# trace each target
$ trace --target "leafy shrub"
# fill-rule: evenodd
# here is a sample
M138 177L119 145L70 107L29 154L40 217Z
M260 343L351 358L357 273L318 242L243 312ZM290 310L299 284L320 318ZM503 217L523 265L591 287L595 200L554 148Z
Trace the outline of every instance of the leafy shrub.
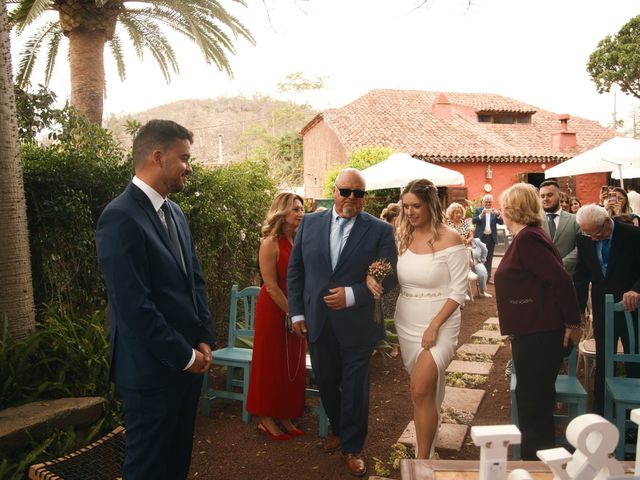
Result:
M0 385L0 409L37 400L77 396L101 396L106 399L105 416L81 433L71 428L55 432L43 440L34 440L26 447L11 451L0 451L0 478L23 479L29 465L61 456L83 446L121 423L121 412L114 386L108 380L108 335L104 325L105 311L99 311L90 316L75 316L64 310L50 307L41 312L41 320L34 332L24 339L16 340L9 336L6 328L0 340L0 378L4 379Z
M26 195L33 277L36 305L49 304L59 304L83 313L89 313L104 306L105 294L96 256L95 241L95 225L104 206L124 188L132 174L131 163L127 162L124 150L112 139L110 133L69 114L58 141L50 146L41 146L31 143L24 144L22 151L25 191Z
M267 174L266 163L244 161L227 167L210 170L195 165L193 174L184 191L174 197L183 209L189 221L208 291L211 310L215 317L219 341L223 340L227 325L230 291L233 284L244 286L256 284L257 262L261 224L275 194L274 184Z
M125 188L133 174L130 158L108 131L84 122L71 113L67 118L56 143L43 147L28 142L22 146L36 305L61 305L76 312L88 314L105 306L106 296L95 249L95 226L103 208ZM225 330L230 286L234 283L247 285L255 282L260 225L275 191L265 163L247 161L211 171L195 165L194 172L184 192L174 196L188 217L209 293L211 310L216 313L218 330Z

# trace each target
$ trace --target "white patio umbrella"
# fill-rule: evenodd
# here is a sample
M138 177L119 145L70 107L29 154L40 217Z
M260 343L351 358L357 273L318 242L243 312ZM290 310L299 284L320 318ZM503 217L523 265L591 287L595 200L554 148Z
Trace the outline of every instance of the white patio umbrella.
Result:
M623 184L623 178L635 178L640 172L640 140L623 137L615 137L590 150L584 152L564 162L545 171L545 178L605 172L612 172L612 176L620 180L621 187Z
M437 186L454 185L464 185L464 176L457 171L416 159L405 153L394 153L385 160L362 171L366 184L366 191L390 188L402 188L411 181L417 179L425 178L431 181Z

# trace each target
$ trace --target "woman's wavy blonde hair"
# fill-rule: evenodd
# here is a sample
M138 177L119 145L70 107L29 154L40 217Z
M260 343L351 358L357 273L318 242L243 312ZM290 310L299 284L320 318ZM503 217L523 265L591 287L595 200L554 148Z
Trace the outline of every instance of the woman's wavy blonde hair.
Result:
M428 211L428 224L433 236L433 242L437 241L439 237L438 231L444 220L444 214L438 196L437 187L430 181L426 179L418 179L410 182L402 191L402 196L409 193L416 195L419 199L425 203ZM414 228L409 222L403 206L400 214L398 223L396 240L399 254L401 254L406 251L412 240Z
M500 195L500 203L503 213L507 215L511 221L523 225L530 225L541 226L543 217L543 210L539 194L537 190L533 185L525 183L518 183L511 186Z
M282 192L275 197L267 213L265 220L261 229L262 238L272 237L273 238L277 238L283 234L287 216L292 210L294 206L295 200L299 200L304 206L304 201L299 195L292 193Z

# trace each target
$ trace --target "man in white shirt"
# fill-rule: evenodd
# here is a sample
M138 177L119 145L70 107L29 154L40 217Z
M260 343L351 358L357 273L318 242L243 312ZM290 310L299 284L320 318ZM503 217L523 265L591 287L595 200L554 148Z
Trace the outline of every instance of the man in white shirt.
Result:
M577 257L576 237L579 233L579 228L574 214L563 211L560 205L560 191L559 184L554 180L546 180L540 184L540 195L545 216L542 223L542 227L549 235L559 252L565 268L570 274L574 273Z
M492 269L492 262L495 246L497 242L497 224L503 224L503 221L500 210L493 209L493 196L489 194L483 196L482 207L477 207L471 221L476 227L474 237L480 239L486 246L488 251L485 266L487 270L488 278L488 283L493 284L491 279Z
M204 282L187 222L183 212L177 204L166 198L168 194L182 191L190 172L190 146L193 141L192 133L174 122L165 120L152 120L140 129L133 143L133 159L136 175L124 191L105 208L98 222L96 236L98 256L108 295L110 311L110 378L117 386L123 402L124 420L127 432L123 477L127 480L168 479L187 479L191 458L195 417L204 373L208 371L214 339L212 319L208 308Z

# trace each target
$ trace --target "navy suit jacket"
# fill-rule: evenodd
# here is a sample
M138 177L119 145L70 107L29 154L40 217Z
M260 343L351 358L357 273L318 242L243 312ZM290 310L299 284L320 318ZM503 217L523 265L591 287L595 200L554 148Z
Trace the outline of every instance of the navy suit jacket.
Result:
M186 273L170 246L170 237L146 194L131 182L126 189L105 208L98 222L96 236L98 255L108 294L110 315L110 378L117 384L124 387L141 389L168 385L180 375L191 375L183 371L192 356L192 350L201 342L215 344L212 319L208 308L205 287L189 228L183 212L175 202L168 202L174 218L186 267Z
M481 218L480 215L483 210L483 207L477 207L472 218L472 223L476 226L474 236L476 238L481 238L484 233L486 222L487 217L486 215ZM498 219L495 214L492 214L490 224L491 234L495 243L499 242L498 241L497 232L497 224L503 224L502 215Z
M587 302L589 291L589 284L591 284L591 295L594 324L604 325L605 309L605 294L609 293L614 295L614 301L617 302L621 300L624 293L631 290L640 292L640 228L627 224L616 222L611 242L608 266L605 277L602 273L602 269L596 253L597 243L590 238L582 235L576 237L577 244L578 258L574 276L574 282L581 312L584 312Z
M358 215L334 271L331 266L330 245L331 210L305 215L297 232L289 263L287 280L289 315L304 315L307 324L309 341L314 343L319 337L326 322L330 322L337 339L343 346L356 346L373 344L385 336L384 324L374 323L374 300L365 283L368 269L373 262L382 258L389 260L394 272L382 282L386 291L398 284L395 272L397 261L397 253L392 226L364 212ZM330 289L339 286L352 287L355 299L355 306L340 310L329 309L323 299Z

